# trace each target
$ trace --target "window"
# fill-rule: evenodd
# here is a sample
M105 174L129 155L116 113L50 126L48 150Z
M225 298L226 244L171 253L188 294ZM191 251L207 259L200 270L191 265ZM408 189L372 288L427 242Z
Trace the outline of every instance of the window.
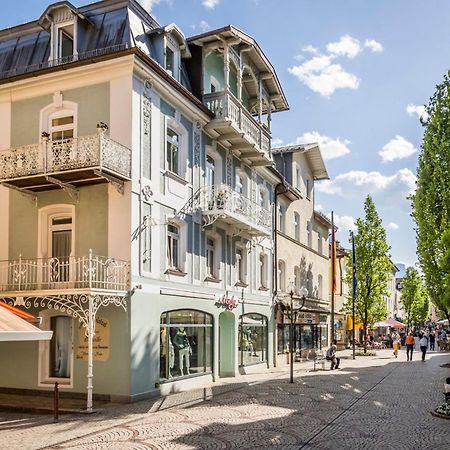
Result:
M175 174L180 175L179 168L179 150L180 152L179 143L179 135L174 131L170 128L167 128L167 136L166 140L167 144L167 169Z
M323 252L323 240L321 235L319 231L318 234L318 251L321 255Z
M49 356L49 378L70 378L71 374L71 360L72 338L72 318L65 316L55 316L50 318L50 328L53 333L50 343Z
M312 191L312 182L309 178L307 179L306 180L306 194L308 199L312 198L311 197Z
M312 246L312 226L310 221L307 222L307 227L308 245L311 249Z
M215 184L215 160L209 155L207 155L206 160L206 169L205 173L206 183L207 186L214 186Z
M63 58L71 56L74 54L74 42L73 38L68 32L63 29L59 29L59 38L58 36L59 42L59 48L58 50L59 58Z
M318 277L318 297L319 299L323 299L323 279L322 275L319 274Z
M236 251L236 285L246 286L246 252L241 248L237 248Z
M165 61L165 68L168 73L173 76L175 76L174 68L175 60L175 56L174 52L170 47L166 46Z
M207 277L212 278L217 278L216 261L215 256L215 240L211 238L207 238L206 241L206 259Z
M286 292L286 273L285 262L281 260L278 263L278 291L282 292Z
M210 93L212 93L217 92L221 90L221 87L219 82L214 76L210 76Z
M236 174L235 179L235 189L237 193L243 194L244 192L244 182L243 178L240 174Z
M295 180L296 184L295 185L298 190L301 191L301 169L299 165L297 163L295 171Z
M247 314L240 316L238 341L240 354L240 366L246 366L267 361L267 318L259 314Z
M50 135L52 141L57 141L70 139L74 137L74 115L64 115L62 116L52 117L50 125Z
M168 263L169 269L174 270L180 271L179 264L179 228L173 224L169 224L167 234L167 245Z
M191 310L180 310L162 313L160 321L160 380L167 380L172 378L188 376L194 374L207 373L212 372L213 330L213 321L211 315L199 311Z
M259 257L259 273L260 285L260 289L267 289L268 287L267 273L268 265L268 255L262 252Z
M298 241L300 241L300 217L298 213L296 211L294 214L294 238Z
M285 233L285 211L284 207L280 204L278 206L278 223L279 231L283 233Z

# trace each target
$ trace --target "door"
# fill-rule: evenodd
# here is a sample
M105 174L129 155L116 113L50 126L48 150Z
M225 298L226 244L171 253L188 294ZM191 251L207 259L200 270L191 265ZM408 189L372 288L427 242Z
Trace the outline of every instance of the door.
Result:
M53 117L50 122L50 126L51 152L50 151L47 171L53 171L66 170L72 168L74 163L74 157L73 153L74 149L74 144L73 140L74 136L74 116L68 114L58 117Z
M72 342L72 318L65 316L55 316L50 318L50 328L53 332L52 338L50 342L49 351L49 378L71 378Z
M49 254L51 256L50 263L50 282L59 284L69 282L71 278L71 266L72 246L72 217L52 217L51 222L50 237L49 241L50 245Z

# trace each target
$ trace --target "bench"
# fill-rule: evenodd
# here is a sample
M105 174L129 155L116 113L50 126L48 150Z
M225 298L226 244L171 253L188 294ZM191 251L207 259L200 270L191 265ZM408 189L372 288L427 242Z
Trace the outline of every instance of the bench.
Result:
M315 356L313 360L314 362L314 366L313 371L314 371L318 370L316 368L317 365L321 365L322 366L322 370L325 370L326 357L324 356L323 351L319 350L317 350Z

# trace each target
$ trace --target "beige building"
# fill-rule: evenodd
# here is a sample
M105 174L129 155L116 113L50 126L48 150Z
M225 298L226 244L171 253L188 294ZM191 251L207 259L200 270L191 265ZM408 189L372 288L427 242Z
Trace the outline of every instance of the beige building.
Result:
M329 178L318 144L311 144L278 148L273 150L274 159L283 181L278 188L276 199L276 252L277 270L276 285L277 301L289 294L291 282L295 288L295 295L301 300L304 291L306 299L304 306L298 314L295 329L295 338L297 354L301 358L307 357L312 349L326 347L328 343L329 311L329 268L330 264L327 241L331 224L326 217L314 209L314 181ZM278 355L285 353L288 348L289 338L288 320L279 307L276 318L277 330L277 347Z
M351 337L351 316L352 310L344 307L351 294L348 283L346 281L347 274L350 269L351 272L351 265L348 264L348 257L351 253L351 250L348 250L340 246L337 241L336 250L336 288L334 300L335 310L335 335L337 342L339 348L345 347ZM331 289L330 291L330 302L331 300Z

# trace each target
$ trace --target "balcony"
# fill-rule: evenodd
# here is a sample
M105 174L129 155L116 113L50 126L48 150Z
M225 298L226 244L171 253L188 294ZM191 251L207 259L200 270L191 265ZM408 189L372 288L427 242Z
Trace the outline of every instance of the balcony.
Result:
M127 292L130 288L130 262L95 255L91 254L77 257L58 258L24 259L20 257L15 260L0 261L0 297L22 297L42 295L44 293L50 294L65 293L105 292L116 295Z
M0 183L15 188L28 191L36 192L67 187L71 189L81 186L109 181L123 187L123 182L131 179L131 153L130 149L110 139L104 133L57 141L46 141L30 145L8 149L0 152Z
M205 128L215 133L218 140L227 145L242 158L247 159L252 166L269 166L273 164L271 153L271 136L270 132L265 125L259 123L234 95L229 92L224 91L204 95L204 102L209 109L215 114L215 117Z
M241 231L245 231L252 236L270 236L272 227L271 211L252 201L226 184L216 186L207 186L199 191L199 204L198 206L202 213L205 225L209 225L217 221L220 221L234 226Z

